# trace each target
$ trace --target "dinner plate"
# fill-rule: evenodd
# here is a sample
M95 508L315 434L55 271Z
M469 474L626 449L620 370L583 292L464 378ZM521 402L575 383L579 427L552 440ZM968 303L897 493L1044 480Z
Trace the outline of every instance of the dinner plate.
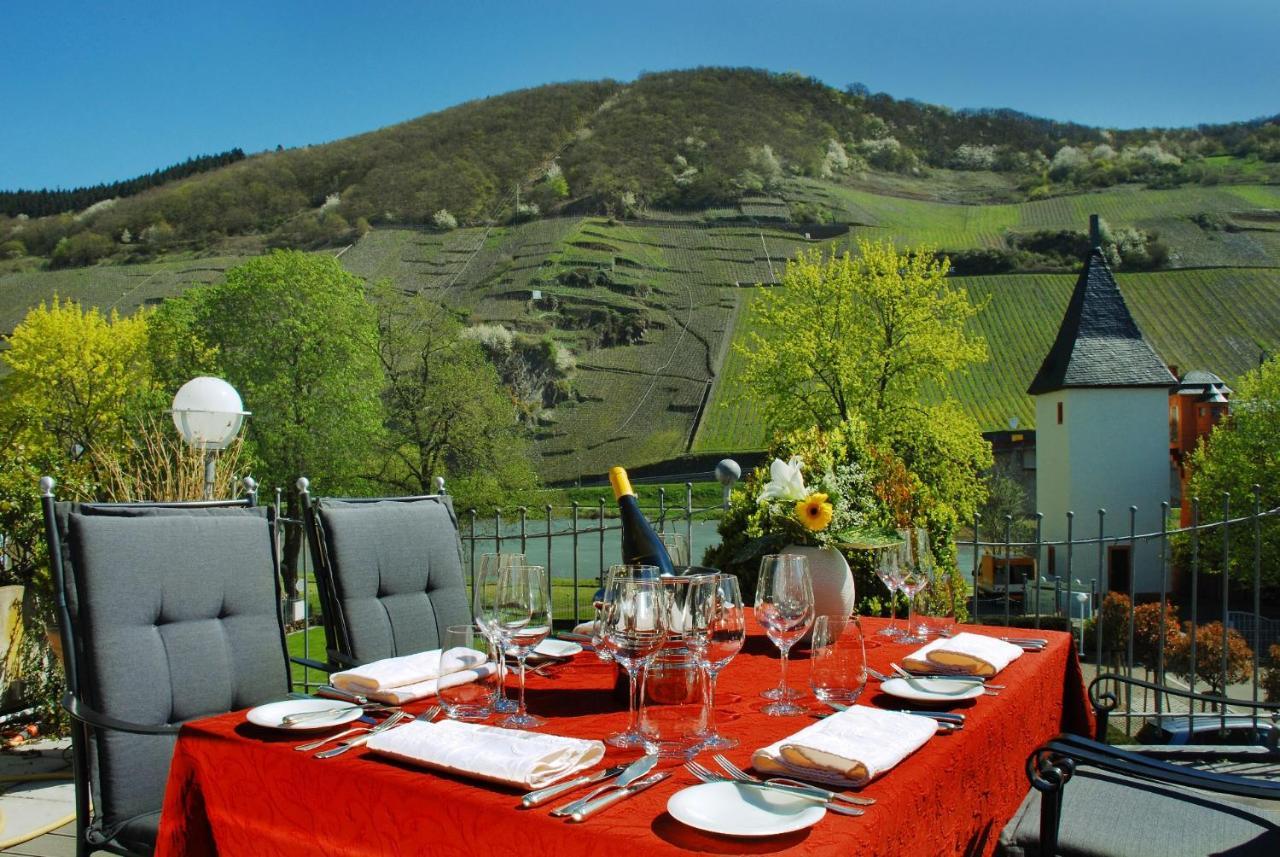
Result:
M912 681L904 678L894 678L881 683L880 688L883 692L899 698L929 704L946 704L976 698L984 694L984 684L969 681L942 679L921 679Z
M301 699L297 700L287 700L263 704L249 710L245 718L254 725L285 731L304 732L321 730L348 723L358 719L363 715L363 708L352 703L329 699ZM282 721L286 716L331 709L336 710L332 716L309 718L296 725L283 725Z
M583 651L583 647L579 644L574 642L551 638L546 638L534 648L533 654L553 658L569 658Z
M812 826L825 816L827 810L821 802L773 790L764 789L743 783L725 781L699 784L677 792L668 799L667 811L681 823L707 832L734 837L765 837L796 831Z

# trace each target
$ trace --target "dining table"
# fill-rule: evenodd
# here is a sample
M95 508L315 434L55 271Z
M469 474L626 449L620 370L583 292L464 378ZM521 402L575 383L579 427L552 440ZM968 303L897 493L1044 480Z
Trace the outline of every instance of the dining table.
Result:
M999 691L941 709L965 714L963 729L938 733L915 753L858 791L875 802L859 817L829 813L813 827L770 837L748 838L707 833L681 823L666 811L668 798L698 781L674 760L662 763L671 777L577 824L549 815L559 801L526 810L520 806L521 791L392 760L361 747L327 760L293 748L307 738L254 726L238 711L185 723L178 736L169 773L156 850L157 857L248 857L490 854L625 857L702 854L857 855L988 855L994 853L1001 830L1027 794L1026 759L1041 743L1064 731L1091 736L1093 724L1079 663L1068 632L1017 631L1048 640L1042 651L1027 651L998 674ZM779 652L752 619L742 651L719 675L715 716L721 733L741 743L724 755L747 770L753 751L804 728L829 711L808 694L808 653L800 643L791 652L790 685L805 692L806 715L777 718L763 714L761 692L779 682ZM626 695L617 691L616 668L587 651L528 676L527 699L530 711L549 719L540 732L583 738L601 738L627 725ZM884 673L918 647L878 634L887 620L863 618L867 664ZM856 704L895 709L905 705L871 680ZM641 751L608 748L602 765L616 765L638 757ZM1000 637L1012 633L1005 627L960 625L955 629ZM426 700L405 707L417 713L432 703ZM710 752L697 759L713 768Z

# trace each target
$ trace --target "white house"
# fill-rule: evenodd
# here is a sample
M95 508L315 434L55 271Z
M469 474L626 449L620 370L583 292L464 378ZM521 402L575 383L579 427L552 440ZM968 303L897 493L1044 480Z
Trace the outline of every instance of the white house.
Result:
M1068 512L1074 512L1073 539L1096 539L1100 534L1098 509L1106 509L1103 533L1107 538L1130 535L1130 508L1136 507L1136 533L1160 531L1163 502L1168 500L1170 481L1168 412L1170 389L1179 383L1137 326L1101 250L1096 215L1091 218L1092 251L1078 280L1056 339L1028 391L1035 399L1037 437L1036 506L1043 516L1043 534L1046 542L1067 539ZM1139 542L1133 556L1127 543L1107 544L1103 552L1101 586L1104 591L1153 592L1161 588L1161 571L1158 541ZM1100 578L1099 547L1095 544L1074 548L1069 563L1065 548L1047 549L1040 566L1043 571L1087 582Z

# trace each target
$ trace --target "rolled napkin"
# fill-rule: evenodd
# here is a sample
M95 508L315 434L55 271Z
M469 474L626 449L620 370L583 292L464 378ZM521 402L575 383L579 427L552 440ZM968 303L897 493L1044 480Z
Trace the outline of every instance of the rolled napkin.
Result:
M837 785L862 786L889 770L926 743L936 730L936 723L931 718L864 706L854 706L830 716L754 753L751 764L757 771L769 775L798 775L805 779Z
M951 637L942 637L931 642L904 658L903 663L907 670L917 672L942 672L991 678L1024 653L1022 648L1007 642L990 637L966 632Z
M597 620L593 619L579 624L572 629L572 633L588 637L593 637L597 626Z
M330 675L330 681L333 686L349 692L361 694L378 701L398 705L435 695L441 687L451 687L474 681L493 672L495 666L487 661L483 653L469 649L457 648L446 653L439 649L377 661Z
M374 736L366 745L371 751L403 761L528 790L540 788L599 763L605 752L603 742L447 720L435 723L415 721Z

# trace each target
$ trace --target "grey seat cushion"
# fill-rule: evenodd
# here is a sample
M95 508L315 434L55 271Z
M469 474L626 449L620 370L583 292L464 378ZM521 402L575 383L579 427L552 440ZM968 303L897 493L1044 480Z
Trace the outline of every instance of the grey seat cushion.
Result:
M350 641L350 655L362 662L438 648L444 627L470 622L469 600L464 579L456 518L448 497L407 500L385 500L369 502L322 500L316 504L333 573L332 585Z
M72 565L65 585L77 639L79 691L89 705L113 717L144 724L169 724L250 706L282 696L289 689L271 533L264 509L179 510L155 509L149 514L110 515L98 508L68 511L65 537ZM160 808L175 738L99 730L90 747L94 806L104 831Z
M1067 857L1200 857L1211 854L1235 857L1273 857L1280 852L1280 803L1229 797L1125 778L1089 768L1079 768L1064 789L1058 854ZM1035 857L1039 856L1040 793L1032 789L1017 813L1002 832L999 853L1011 857Z
M129 851L138 854L150 854L154 852L161 812L158 810L137 816L120 823L109 840Z

